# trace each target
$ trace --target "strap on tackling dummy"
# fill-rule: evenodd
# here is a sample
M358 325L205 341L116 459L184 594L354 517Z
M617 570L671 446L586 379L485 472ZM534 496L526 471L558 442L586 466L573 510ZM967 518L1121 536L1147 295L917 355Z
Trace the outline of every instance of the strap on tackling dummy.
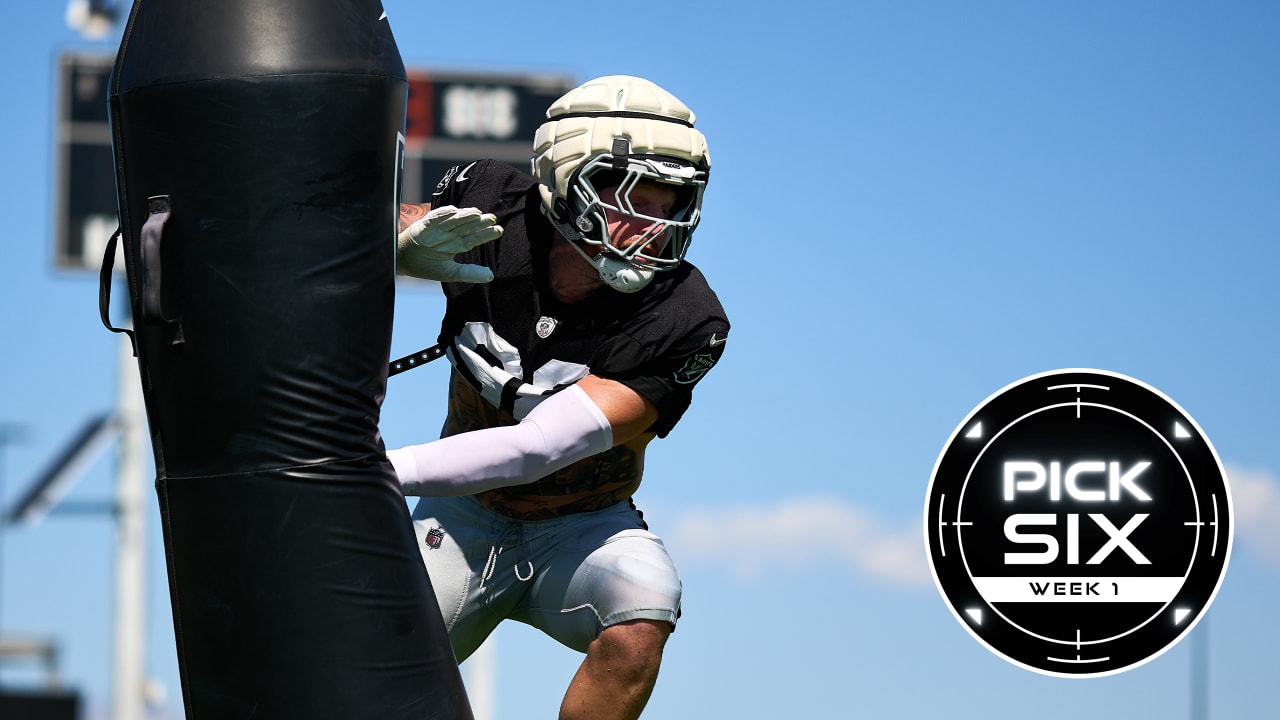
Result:
M121 234L121 228L117 227L116 231L110 236L106 246L99 276L100 285L99 290L99 308L101 321L106 328L115 333L124 333L130 341L134 358L138 356L138 345L134 332L131 328L114 326L110 318L110 300L117 244Z
M613 444L612 428L601 410L579 386L572 385L542 401L519 424L467 432L423 444L404 447L386 453L399 479L402 491L406 496L461 496L507 486L529 483L578 461L609 449Z
M446 343L440 343L390 362L388 368L388 378L419 366L424 365L446 355Z

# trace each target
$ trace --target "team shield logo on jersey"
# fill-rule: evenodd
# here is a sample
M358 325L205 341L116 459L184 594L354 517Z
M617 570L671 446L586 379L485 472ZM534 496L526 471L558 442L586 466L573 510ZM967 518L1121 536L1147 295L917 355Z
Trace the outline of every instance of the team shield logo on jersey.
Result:
M432 195L439 195L448 187L455 174L459 170L459 166L453 166L447 170L445 174L438 183Z
M550 336L557 326L557 320L548 316L541 316L535 325L535 331L539 338L545 339Z
M677 383L684 384L691 384L696 382L704 376L714 365L717 358L710 352L701 352L688 357L682 367L674 373L674 378Z
M722 354L727 337L718 337L713 334L705 350L693 353L685 358L683 364L673 373L673 379L680 384L693 384L702 378L716 363Z
M438 549L441 547L443 539L445 535L444 531L440 528L436 527L431 529L427 534L425 541L426 545L433 549Z

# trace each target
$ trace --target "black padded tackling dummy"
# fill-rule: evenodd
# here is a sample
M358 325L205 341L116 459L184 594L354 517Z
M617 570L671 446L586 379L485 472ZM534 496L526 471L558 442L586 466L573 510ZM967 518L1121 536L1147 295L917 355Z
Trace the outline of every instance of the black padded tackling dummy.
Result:
M379 0L135 0L110 82L110 105L121 227L136 345L154 453L186 717L213 720L245 718L471 718L471 712L407 512L377 430L390 346L394 292L394 247L407 82L397 48Z

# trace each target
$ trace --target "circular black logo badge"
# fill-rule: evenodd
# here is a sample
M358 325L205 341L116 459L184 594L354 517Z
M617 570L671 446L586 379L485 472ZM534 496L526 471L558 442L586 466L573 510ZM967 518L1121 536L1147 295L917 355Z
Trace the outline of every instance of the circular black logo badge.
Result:
M926 541L935 582L956 618L987 648L1017 665L1046 675L1076 677L1111 675L1140 665L1162 654L1188 633L1211 604L1227 567L1233 532L1231 501L1222 465L1207 437L1187 413L1158 390L1130 377L1100 370L1074 369L1043 373L1015 382L987 399L958 426L937 460L929 487L925 517Z

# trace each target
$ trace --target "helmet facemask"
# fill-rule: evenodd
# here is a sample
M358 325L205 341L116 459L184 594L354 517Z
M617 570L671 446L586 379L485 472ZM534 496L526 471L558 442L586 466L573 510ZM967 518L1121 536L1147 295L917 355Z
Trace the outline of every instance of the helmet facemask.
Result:
M693 231L698 224L707 173L682 160L655 155L629 155L625 138L615 142L616 154L603 154L584 163L569 183L569 202L560 204L556 225L566 237L601 274L602 279L613 288L625 292L634 292L648 284L655 272L669 271L678 267L689 247ZM631 193L645 180L661 184L675 193L675 199L666 218L637 211ZM646 229L640 234L616 238L609 235L608 212L642 221ZM594 255L586 253L582 245L600 248Z

